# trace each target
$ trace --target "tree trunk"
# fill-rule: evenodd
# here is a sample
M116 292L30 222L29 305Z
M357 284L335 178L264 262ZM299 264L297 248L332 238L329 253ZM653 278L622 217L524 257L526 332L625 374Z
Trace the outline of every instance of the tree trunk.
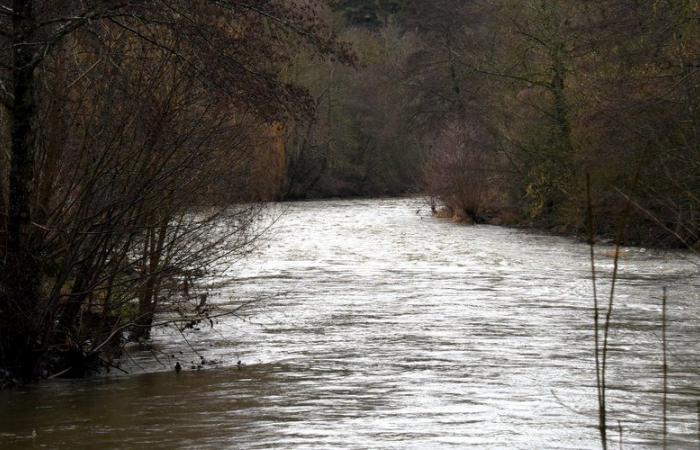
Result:
M140 340L149 339L152 325L158 303L158 295L160 283L162 276L160 272L160 264L164 249L168 226L168 222L167 218L162 218L159 226L148 231L149 237L146 247L150 248L146 256L148 263L144 265L147 275L147 279L139 300L139 310L135 324L133 336Z
M31 0L15 0L12 5L15 12L13 19L13 102L9 120L11 139L11 158L9 180L9 197L7 227L6 268L3 281L6 298L3 307L2 346L0 357L5 368L23 378L29 379L35 376L38 351L35 347L37 332L36 328L40 281L40 268L31 239L31 203L34 180L34 169L35 147L33 126L37 108L35 95L34 46L35 23Z
M27 44L33 36L34 21L31 0L15 0L14 4L16 13L13 20L16 38L13 52L14 62L14 82L13 86L14 100L11 121L11 156L8 231L8 249L11 254L20 254L28 249L31 221L31 200L34 177L34 160L35 152L33 123L36 112L35 82L32 46Z
M569 108L565 93L566 67L562 59L563 49L558 49L552 53L553 66L553 70L551 86L551 91L554 97L554 116L559 132L559 149L562 162L569 163L573 152L573 148L569 115Z

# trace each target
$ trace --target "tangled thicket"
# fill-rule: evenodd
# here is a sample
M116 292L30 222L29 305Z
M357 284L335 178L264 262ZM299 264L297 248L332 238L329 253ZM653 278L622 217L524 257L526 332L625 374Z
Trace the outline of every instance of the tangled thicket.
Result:
M311 116L314 107L307 90L284 81L283 69L298 51L349 61L353 57L325 26L314 2L285 0L243 1L186 1L176 0L72 1L17 0L0 2L0 115L2 151L0 162L0 380L64 374L78 376L107 364L118 355L127 334L133 339L147 338L157 313L168 308L183 325L210 314L198 281L221 257L248 252L256 236L257 201L270 198L281 182L277 145L279 122L291 117Z

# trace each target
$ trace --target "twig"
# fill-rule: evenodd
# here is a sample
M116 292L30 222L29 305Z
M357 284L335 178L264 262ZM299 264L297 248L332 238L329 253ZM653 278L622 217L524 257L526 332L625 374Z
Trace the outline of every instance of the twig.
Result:
M663 427L663 450L667 449L668 434L667 429L667 404L668 382L667 350L666 321L667 293L667 288L663 287L662 306L662 352L663 364L662 368L663 372L663 396L662 405Z
M698 446L700 449L700 400L698 400L696 404L697 413L698 433Z
M576 409L568 405L557 395L553 389L550 389L550 391L558 403L565 408L571 412L578 415L588 417L589 415L588 413L576 410Z
M72 366L63 370L48 377L46 378L49 379L54 379L59 377L70 371L72 368Z
M603 449L607 449L607 436L605 394L603 376L601 369L599 329L599 309L597 289L595 258L595 238L592 203L590 174L586 174L587 210L588 240L590 252L591 274L593 291L594 311L594 349L596 376L596 384L598 404L598 417L599 421L598 426Z
M619 446L620 450L624 449L623 448L623 431L622 427L621 422L622 421L618 420L618 424L619 442Z

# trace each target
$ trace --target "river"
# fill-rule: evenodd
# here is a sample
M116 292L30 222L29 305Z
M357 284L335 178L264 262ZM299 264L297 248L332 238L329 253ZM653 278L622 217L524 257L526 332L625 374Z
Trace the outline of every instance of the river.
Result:
M134 352L125 363L131 373L73 381L56 381L0 393L0 448L206 448L361 449L488 448L600 448L597 432L590 268L587 246L568 238L494 226L464 226L433 218L421 199L306 201L272 207L272 213L283 213L257 252L218 275L235 283L221 290L217 301L258 299L237 317L221 318L216 325L180 336L167 329L154 333L155 352ZM669 427L671 447L697 448L700 389L700 258L689 253L623 248L610 343L609 382L610 440L618 446L618 419L627 448L659 447L661 435L661 287L669 288ZM606 296L612 267L611 247L599 247L600 291ZM217 362L212 369L190 370L200 357ZM176 358L186 368L178 375L172 368Z

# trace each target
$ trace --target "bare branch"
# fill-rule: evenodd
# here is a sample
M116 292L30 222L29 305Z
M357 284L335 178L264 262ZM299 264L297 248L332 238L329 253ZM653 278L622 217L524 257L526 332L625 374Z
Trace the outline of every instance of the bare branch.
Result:
M14 99L13 95L7 87L4 80L0 77L0 104L9 110L12 110Z

